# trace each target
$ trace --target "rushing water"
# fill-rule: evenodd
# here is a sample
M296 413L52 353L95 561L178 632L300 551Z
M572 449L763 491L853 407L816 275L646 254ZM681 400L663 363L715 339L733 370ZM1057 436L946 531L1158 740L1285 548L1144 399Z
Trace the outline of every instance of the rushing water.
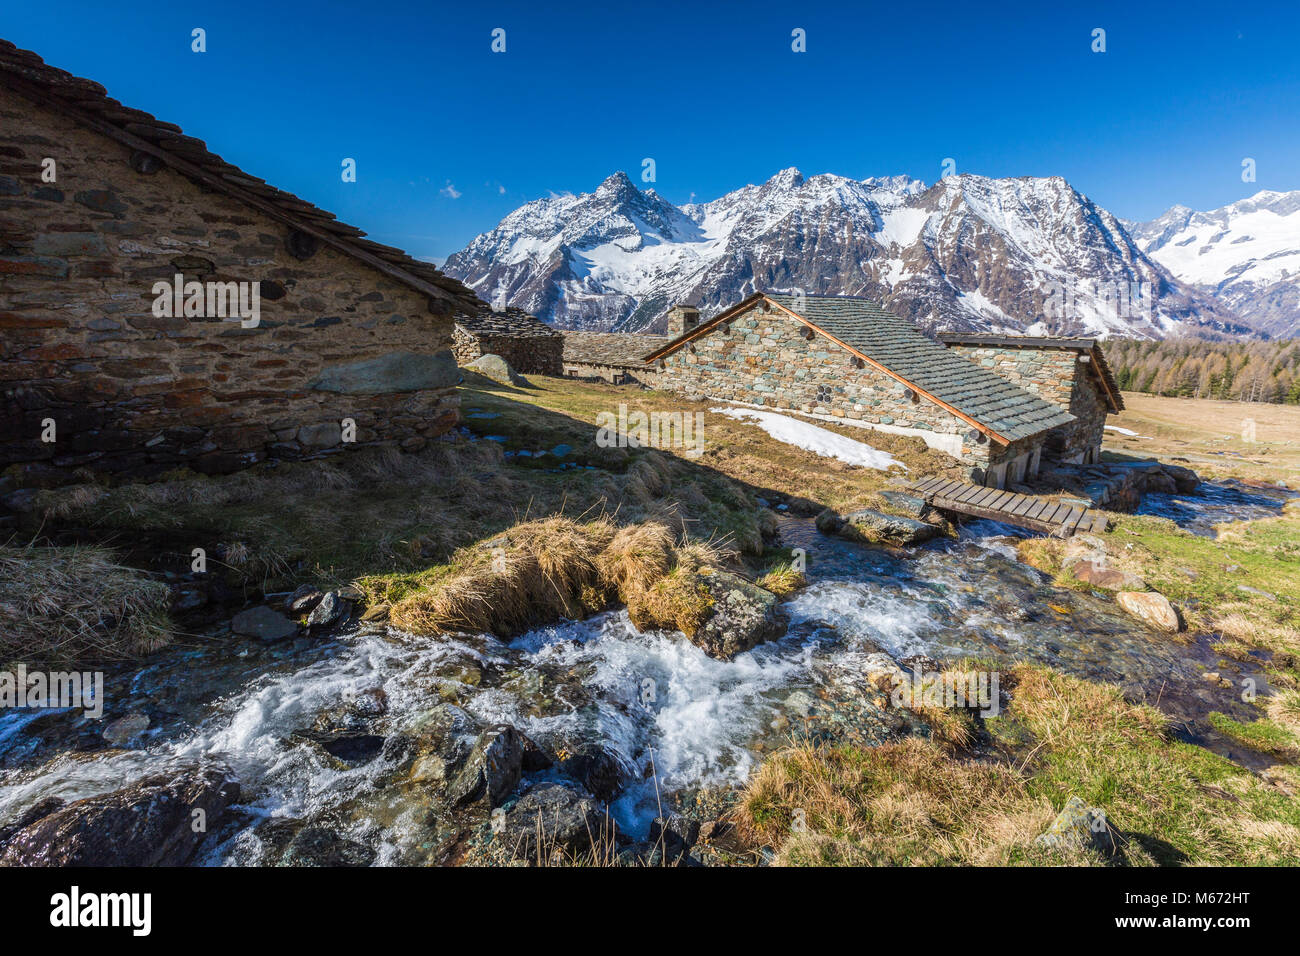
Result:
M416 735L436 704L452 700L483 724L510 723L553 752L597 744L622 766L629 782L610 809L626 833L642 834L665 801L703 788L740 784L763 754L800 736L871 743L924 728L906 714L876 707L864 685L863 666L870 655L976 658L1002 666L1020 660L1043 662L1078 676L1120 684L1132 698L1154 702L1187 724L1187 737L1222 746L1199 722L1210 709L1241 713L1237 688L1221 688L1202 679L1217 659L1205 642L1184 643L1146 631L1102 597L1054 588L1044 576L1015 560L1014 529L984 521L966 526L959 540L939 541L910 553L865 547L817 534L808 521L782 518L783 542L807 550L811 585L786 606L792 621L789 635L728 662L714 661L678 635L636 632L622 611L536 630L508 643L484 635L427 638L367 627L328 641L304 640L267 647L219 633L160 654L146 668L122 667L107 676L105 722L133 711L150 716L149 734L125 750L103 749L102 724L71 711L0 713L0 823L46 796L79 797L104 792L165 766L209 758L233 767L243 787L239 814L208 850L207 863L247 863L271 860L276 821L310 821L370 847L379 863L433 860L445 835L431 819L429 793L397 771L403 754L395 746L350 765L330 757L302 735L322 716L367 695L387 703L364 729L389 741ZM1202 504L1220 520L1224 508L1263 507L1235 489L1206 496Z

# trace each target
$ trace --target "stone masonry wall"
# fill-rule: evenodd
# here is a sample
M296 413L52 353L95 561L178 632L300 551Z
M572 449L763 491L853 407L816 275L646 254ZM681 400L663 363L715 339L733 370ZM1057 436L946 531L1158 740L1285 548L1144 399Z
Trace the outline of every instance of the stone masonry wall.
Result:
M486 354L496 354L505 359L514 369L522 374L534 374L560 377L563 373L563 336L492 334L471 332L457 326L455 330L453 349L457 363L463 366Z
M762 314L752 309L733 318L728 332L716 328L666 357L658 387L687 394L778 409L790 409L814 416L858 422L897 432L951 437L938 445L967 464L983 469L1026 451L1014 445L1006 449L989 440L981 444L966 437L973 427L922 396L915 403L906 398L906 386L870 366L857 368L852 355L820 335L811 341L804 337L806 325L778 314Z
M0 88L0 465L8 485L54 481L59 471L85 467L123 477L149 477L182 465L208 473L236 470L268 457L292 458L317 455L339 445L343 419L355 421L357 442L391 441L413 450L454 425L458 416L451 316L430 315L426 296L325 245L304 261L285 248L290 228L221 193L208 191L167 168L146 176L128 166L128 148ZM187 280L261 282L261 324L254 329L218 319L155 317L153 285L179 273ZM56 160L57 181L41 182L42 158ZM55 422L55 442L40 440L48 418Z
M1076 420L1048 432L1044 452L1059 461L1093 461L1100 449L1108 407L1102 388L1091 369L1079 361L1079 352L1074 349L1057 349L1016 346L964 345L953 343L949 348L1046 400L1067 409L1076 416Z

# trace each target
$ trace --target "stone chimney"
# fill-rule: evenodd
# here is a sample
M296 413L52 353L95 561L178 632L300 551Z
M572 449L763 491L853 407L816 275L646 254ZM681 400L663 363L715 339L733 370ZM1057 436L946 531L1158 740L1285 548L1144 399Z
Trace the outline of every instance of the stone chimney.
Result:
M693 306L681 304L676 304L667 312L667 330L669 335L675 337L682 335L694 329L699 323L699 309Z

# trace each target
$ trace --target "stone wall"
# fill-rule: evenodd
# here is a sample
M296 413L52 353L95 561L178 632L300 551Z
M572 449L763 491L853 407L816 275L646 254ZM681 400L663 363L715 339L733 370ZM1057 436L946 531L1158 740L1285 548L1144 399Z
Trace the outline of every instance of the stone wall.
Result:
M616 385L637 384L652 388L657 388L661 379L659 372L650 366L634 368L630 367L570 361L565 361L564 366L565 376L586 380L597 380Z
M1049 402L1068 409L1077 419L1048 432L1043 453L1059 461L1088 462L1097 460L1104 432L1105 419L1109 410L1104 391L1093 370L1082 360L1078 349L950 343L949 348Z
M1018 457L1030 463L1038 437L1003 446L991 441L980 443L969 438L972 426L922 396L910 401L906 386L872 367L856 368L856 357L820 335L810 341L804 337L806 325L776 313L762 314L752 309L732 318L728 332L717 327L666 357L658 387L683 393L779 410L790 409L815 417L853 422L886 431L917 436L978 470L979 481L991 467Z
M431 315L426 296L325 245L303 261L287 251L288 227L222 193L210 192L165 167L150 176L133 171L126 147L0 88L0 449L6 485L58 481L60 470L87 468L123 477L149 477L182 465L208 473L236 470L263 459L313 456L339 445L345 418L355 422L357 443L392 441L412 450L454 426L458 415L451 315ZM261 282L261 322L253 329L229 320L155 316L153 285L181 273L186 281ZM41 182L42 158L56 160L57 181ZM55 441L42 441L52 419Z
M563 337L559 335L518 335L471 332L457 325L454 334L453 349L457 363L464 366L487 354L496 354L505 359L518 373L557 376L563 375Z

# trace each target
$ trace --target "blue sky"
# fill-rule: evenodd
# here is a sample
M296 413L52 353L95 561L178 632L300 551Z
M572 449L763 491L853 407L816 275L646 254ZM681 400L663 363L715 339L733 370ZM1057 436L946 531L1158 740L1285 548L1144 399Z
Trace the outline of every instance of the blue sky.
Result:
M758 2L543 3L231 2L32 3L0 0L0 34L70 72L97 80L123 102L178 124L233 163L418 256L443 258L523 202L553 192L588 191L619 168L639 183L643 158L656 160L656 189L672 201L706 200L789 167L856 177L905 173L934 183L947 157L962 171L994 176L1058 175L1122 218L1152 218L1174 203L1209 209L1264 189L1300 189L1300 4L1279 2L908 4ZM357 183L340 181L342 158L357 159ZM207 30L207 53L190 52L194 27ZM791 52L791 30L806 30L807 53ZM491 52L491 31L506 30L506 53ZM1091 52L1093 29L1106 29L1106 53ZM1257 182L1242 183L1241 162L1256 161Z

